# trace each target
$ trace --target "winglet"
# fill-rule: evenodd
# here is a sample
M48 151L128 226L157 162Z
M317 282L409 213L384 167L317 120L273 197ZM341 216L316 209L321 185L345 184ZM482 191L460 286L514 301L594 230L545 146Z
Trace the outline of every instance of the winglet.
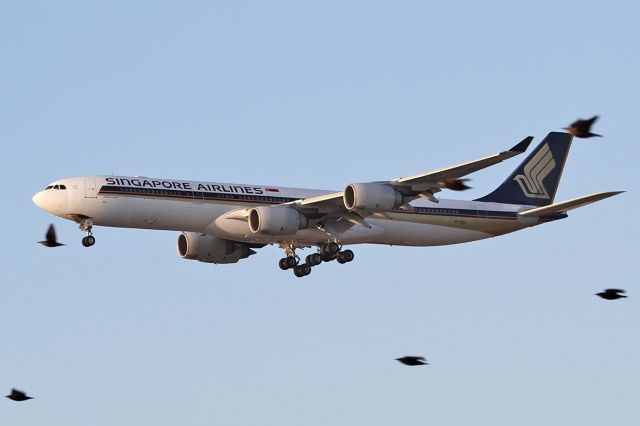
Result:
M533 136L529 136L525 138L520 142L509 150L510 152L514 152L521 153L525 152L532 141L533 141L534 137Z

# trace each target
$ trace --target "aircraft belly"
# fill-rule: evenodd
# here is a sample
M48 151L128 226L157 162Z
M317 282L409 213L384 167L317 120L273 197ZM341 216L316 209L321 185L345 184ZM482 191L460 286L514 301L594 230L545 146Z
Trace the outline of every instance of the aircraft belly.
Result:
M383 240L370 241L375 243L382 244L412 246L430 246L454 244L478 240L492 237L494 235L490 233L474 230L457 228L439 225L386 220L380 220L381 224L386 230L386 234Z
M497 218L486 216L486 212L482 211L483 212L473 216L444 215L434 214L417 214L409 212L405 213L394 212L386 213L384 217L388 221L442 226L447 228L464 229L472 231L477 231L490 234L494 236L514 231L526 227L517 220L515 216L511 218L507 217Z

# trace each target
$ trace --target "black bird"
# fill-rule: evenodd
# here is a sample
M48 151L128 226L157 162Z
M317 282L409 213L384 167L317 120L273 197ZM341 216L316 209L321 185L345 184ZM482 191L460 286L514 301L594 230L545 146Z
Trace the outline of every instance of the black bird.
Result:
M12 389L11 393L10 395L6 395L6 397L14 401L25 401L30 399L34 399L34 398L27 396L25 392L20 391L16 389Z
M396 360L406 365L411 366L426 365L430 365L429 364L424 357L418 356L405 356L400 358L396 358Z
M563 129L568 131L567 132L576 137L581 138L597 137L601 137L601 135L590 132L591 127L594 123L599 117L597 115L587 120L580 119L571 124L571 126Z
M463 183L469 180L469 179L448 178L440 182L441 185L445 188L457 191L461 191L464 190L472 188Z
M614 300L628 297L620 293L625 293L625 290L621 289L607 289L603 291L594 295L596 295L604 299L609 300Z
M47 247L53 247L64 246L64 244L62 244L57 241L56 232L53 224L50 224L50 225L46 234L45 239L44 241L40 241L39 243Z

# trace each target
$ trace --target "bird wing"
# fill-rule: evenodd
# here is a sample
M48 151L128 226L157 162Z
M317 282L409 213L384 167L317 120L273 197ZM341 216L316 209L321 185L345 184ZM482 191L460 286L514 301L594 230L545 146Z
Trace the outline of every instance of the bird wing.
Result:
M573 128L575 129L583 127L584 120L580 119L572 123L569 128Z
M604 291L611 293L624 293L627 292L623 289L607 289Z
M593 124L599 117L600 116L596 115L591 118L585 121L589 124L589 126L593 125Z
M23 398L26 397L26 393L22 391L16 389L12 389L11 395L15 397L19 397Z
M53 224L50 224L50 225L46 234L46 241L51 243L56 242L56 233L55 228Z

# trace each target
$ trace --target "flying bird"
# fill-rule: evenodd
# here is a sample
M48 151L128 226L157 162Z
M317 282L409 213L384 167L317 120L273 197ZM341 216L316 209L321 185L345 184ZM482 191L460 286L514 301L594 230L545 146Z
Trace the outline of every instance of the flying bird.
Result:
M64 246L64 244L62 244L57 241L56 232L53 224L50 224L50 225L46 234L45 239L44 241L39 241L39 243L47 247L53 247Z
M628 297L620 293L625 293L625 290L621 289L607 289L603 291L594 295L596 295L604 299L609 300L614 300Z
M599 134L591 133L591 127L598 118L597 115L587 120L580 119L571 124L571 126L563 129L568 131L567 132L576 137L581 138L598 137L602 137Z
M424 357L418 356L405 356L400 358L396 358L396 360L403 364L410 366L426 365L430 365L429 364Z
M6 397L14 401L25 401L30 399L34 399L34 398L27 396L25 392L17 390L18 389L12 389L11 393L10 395L6 395Z
M440 183L443 187L449 189L457 191L460 191L468 189L472 188L468 186L464 183L470 179L462 179L451 178L441 181Z

